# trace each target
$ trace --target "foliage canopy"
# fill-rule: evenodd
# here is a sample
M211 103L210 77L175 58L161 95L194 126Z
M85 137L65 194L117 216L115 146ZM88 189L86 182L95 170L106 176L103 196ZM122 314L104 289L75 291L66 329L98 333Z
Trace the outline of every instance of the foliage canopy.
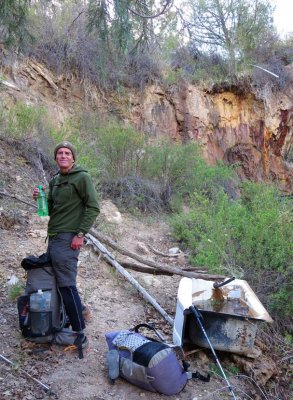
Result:
M191 18L187 23L190 36L192 41L202 48L215 49L226 56L229 63L231 74L235 74L237 70L237 61L239 62L241 58L245 58L249 49L256 48L259 44L264 32L273 30L272 8L269 0L261 0L257 1L247 0L233 0L229 1L223 0L190 0L189 4L191 11Z

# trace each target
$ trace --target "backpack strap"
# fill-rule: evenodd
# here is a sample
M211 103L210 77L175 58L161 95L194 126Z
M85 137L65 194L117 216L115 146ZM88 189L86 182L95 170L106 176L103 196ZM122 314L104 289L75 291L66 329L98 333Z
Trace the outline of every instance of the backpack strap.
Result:
M78 351L78 357L79 359L83 359L83 354L82 341L84 337L84 334L78 334L74 342L74 347L75 345Z
M195 373L191 373L191 378L189 378L189 373L187 373L188 380L189 379L191 379L196 378L204 382L209 382L210 380L210 374L208 374L205 376L201 374L197 371Z
M57 292L57 293L59 297L61 313L62 317L60 322L60 326L57 328L56 328L55 332L59 332L65 327L66 323L66 312L65 307L61 293L59 288L56 284Z
M183 368L186 373L188 380L193 379L198 379L204 382L209 382L210 380L210 374L205 375L207 376L200 374L197 370L196 372L192 372L188 371L190 365L188 362L184 361L182 361Z
M137 333L139 333L139 329L143 327L151 330L155 333L160 340L160 341L165 342L165 338L157 331L153 325L146 323L143 323L136 325L132 330Z

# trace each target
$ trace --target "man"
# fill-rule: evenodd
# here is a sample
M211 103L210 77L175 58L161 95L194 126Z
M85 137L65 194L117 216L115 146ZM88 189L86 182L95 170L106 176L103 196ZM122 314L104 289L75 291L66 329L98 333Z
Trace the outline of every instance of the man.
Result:
M76 285L78 255L84 242L84 235L88 232L95 220L99 212L99 206L97 200L97 195L90 176L87 171L75 164L76 155L76 151L73 145L65 140L57 145L54 151L55 160L59 169L59 171L49 183L48 204L49 213L48 234L49 241L48 246L48 252L50 256L52 265L72 329L78 333L76 344L79 349L87 344L87 339L83 332L85 327L80 297ZM33 194L35 200L38 195L38 188L35 188Z

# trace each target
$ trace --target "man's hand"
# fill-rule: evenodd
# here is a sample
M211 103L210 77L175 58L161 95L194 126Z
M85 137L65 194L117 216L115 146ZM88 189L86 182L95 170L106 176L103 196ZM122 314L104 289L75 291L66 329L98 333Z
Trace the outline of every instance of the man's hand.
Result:
M39 189L38 187L34 187L33 192L33 199L36 200L37 200L39 193ZM46 188L44 185L43 188L44 192L46 189Z
M77 236L74 236L71 243L71 248L74 250L80 249L84 243L84 239L82 236L81 238Z
M33 199L36 200L37 200L39 192L39 188L37 187L36 186L33 190Z

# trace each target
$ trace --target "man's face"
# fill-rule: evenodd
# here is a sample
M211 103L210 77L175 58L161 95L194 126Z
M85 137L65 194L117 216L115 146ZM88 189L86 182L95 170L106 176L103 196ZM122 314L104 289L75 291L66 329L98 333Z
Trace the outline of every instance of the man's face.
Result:
M58 150L56 154L56 162L61 172L68 172L72 167L74 163L74 160L73 155L70 149L61 147L63 148L58 149Z

